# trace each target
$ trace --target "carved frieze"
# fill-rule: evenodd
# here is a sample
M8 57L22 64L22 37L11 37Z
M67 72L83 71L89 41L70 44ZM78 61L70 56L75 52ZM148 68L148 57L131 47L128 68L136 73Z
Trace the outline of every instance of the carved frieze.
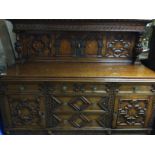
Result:
M62 57L83 57L87 58L92 57L115 58L131 58L133 50L134 44L135 34L117 32L113 33L102 33L92 32L94 33L84 32L77 33L73 32L52 32L48 34L45 33L41 34L37 34L33 33L25 34L22 33L17 35L16 49L19 55L20 60L21 59L31 58L40 59L44 59L46 56L46 59L56 59Z

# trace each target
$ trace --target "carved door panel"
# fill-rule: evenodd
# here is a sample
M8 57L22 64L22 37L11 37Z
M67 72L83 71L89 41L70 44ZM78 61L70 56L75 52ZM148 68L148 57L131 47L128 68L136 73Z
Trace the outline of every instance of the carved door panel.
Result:
M115 103L114 115L113 124L113 128L147 128L148 126L152 111L152 104L153 96L145 95L128 95L130 94L126 95L116 96Z
M35 128L40 128L45 126L45 118L44 97L40 96L33 95L27 94L12 94L6 96L6 103L5 107L8 113L8 121L9 119L8 126L10 128L30 128L28 129Z
M111 123L111 114L110 110L109 97L107 96L90 96L84 95L86 96L77 95L73 96L69 95L64 96L50 95L48 100L47 109L47 123L49 127L58 128L68 129L69 128L81 128L88 127L86 128L97 127L108 128L110 123Z

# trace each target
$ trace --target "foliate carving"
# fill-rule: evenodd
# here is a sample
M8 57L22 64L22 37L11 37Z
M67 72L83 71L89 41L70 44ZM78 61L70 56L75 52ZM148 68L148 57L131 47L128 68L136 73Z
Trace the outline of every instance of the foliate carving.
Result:
M88 108L90 104L91 105L90 101L86 99L86 98L82 96L83 97L77 97L73 99L70 101L69 101L68 105L72 107L74 110L81 111L87 109L87 106Z
M107 40L107 44L106 55L104 56L111 58L115 57L116 58L126 58L131 57L132 47L132 40L131 42L132 37L131 36L126 34L127 35L125 35L121 33L117 33L116 35L112 34L114 35L109 35Z
M35 56L48 56L52 55L52 43L53 45L52 35L44 34L18 34L17 36L16 49L18 53L20 59L21 58L27 58Z
M72 116L68 121L73 127L80 128L84 127L91 122L84 114L76 114Z
M119 103L119 109L118 109L119 111L117 121L117 125L126 126L144 126L145 118L148 105L149 101L146 99L138 99L134 100L130 99L121 99Z
M12 120L12 125L15 127L23 126L34 125L36 126L40 125L41 119L40 106L40 102L39 97L37 100L37 98L33 100L34 99L27 99L21 100L23 99L18 99L10 98L9 96L8 100L10 107L11 116Z
M129 57L129 52L128 52L130 44L130 43L125 41L121 39L119 40L115 40L111 42L108 43L108 47L111 51L112 52L108 52L106 55L106 57Z

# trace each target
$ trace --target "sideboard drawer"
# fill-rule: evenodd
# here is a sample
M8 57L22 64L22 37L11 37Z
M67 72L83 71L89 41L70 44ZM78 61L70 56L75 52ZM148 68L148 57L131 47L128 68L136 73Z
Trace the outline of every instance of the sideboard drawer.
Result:
M40 91L39 88L40 88L38 83L30 83L22 82L24 83L19 82L21 83L12 83L7 85L7 93L28 93L39 92Z
M69 82L58 82L60 83L54 82L45 82L47 83L42 83L40 84L40 88L42 92L47 92L48 90L48 93L53 94L104 94L106 93L106 89L107 89L105 84L103 83L85 83L77 82L79 83Z
M82 83L58 82L60 83L54 82L34 82L36 83L28 82L14 82L16 83L11 83L7 84L7 92L12 93L19 93L36 92L45 92L45 94L48 90L48 93L57 94L78 94L76 93L80 94L87 93L91 94L98 93L106 93L106 85L102 83L103 84L95 83Z
M131 94L136 93L141 93L145 94L148 93L152 93L153 91L153 86L150 84L137 84L133 83L135 84L120 84L119 88L119 92L117 92L122 94L123 93L133 93Z

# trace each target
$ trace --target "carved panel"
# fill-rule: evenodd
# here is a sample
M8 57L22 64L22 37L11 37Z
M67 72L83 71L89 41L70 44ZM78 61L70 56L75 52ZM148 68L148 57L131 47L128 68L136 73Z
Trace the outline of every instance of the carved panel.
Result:
M86 33L85 40L85 48L84 52L86 56L94 56L92 55L97 56L102 56L103 40L103 35L105 34L99 33L88 33L87 35Z
M48 57L46 56L51 56L52 54L52 46L53 42L52 35L48 34L18 34L17 36L16 49L20 58L27 58L37 56L37 57L41 56Z
M133 45L134 39L133 35L126 33L128 34L118 33L112 33L114 34L108 33L107 36L106 53L106 55L104 56L111 58L130 58L132 55Z
M55 49L55 56L70 56L74 54L73 51L73 46L71 40L72 42L72 37L70 33L68 35L65 33L57 33L56 35L55 33L55 38L54 42L56 43L54 43Z
M64 57L62 58L69 57L96 57L117 58L124 58L128 59L132 58L132 53L135 46L134 42L135 40L135 34L127 33L116 32L114 33L107 33L103 32L101 33L95 32L91 33L87 32L52 32L48 34L46 33L36 34L38 33L30 33L26 34L22 33L17 35L16 49L18 53L21 60L23 59L30 58L35 58L37 61L37 58L46 60L47 59L57 59L57 57Z
M151 105L151 101L147 98L137 99L139 98L134 99L130 98L132 99L123 98L125 99L119 99L118 103L118 107L117 122L117 126L121 126L136 127L136 126L145 127L147 125L147 121L148 121L147 117L149 117L147 113Z
M39 127L43 126L44 118L43 101L42 97L36 96L36 97L24 95L22 96L18 95L20 96L12 95L14 96L8 96L8 102L10 109L10 115L11 119L12 127L24 127L26 128L32 126Z
M70 43L69 40L65 39L63 39L62 41L61 39L60 48L60 54L63 55L71 55L72 53L72 48Z
M97 41L95 40L89 40L85 42L87 43L86 44L85 47L86 45L85 49L85 53L88 55L97 55L98 47Z

